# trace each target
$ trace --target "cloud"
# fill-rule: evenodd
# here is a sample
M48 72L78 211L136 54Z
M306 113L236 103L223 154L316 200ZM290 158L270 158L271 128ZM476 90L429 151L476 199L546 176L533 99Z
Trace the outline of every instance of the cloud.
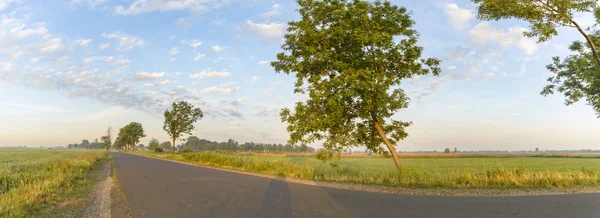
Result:
M157 73L153 73L142 72L138 73L134 76L134 79L139 81L142 80L151 80L163 78L165 74L164 72Z
M79 40L74 41L78 44L83 47L87 47L88 44L92 41L94 40L90 39L77 39Z
M133 36L117 31L118 32L110 33L111 34L104 33L101 35L105 38L110 39L114 39L119 42L116 51L121 51L130 50L138 46L144 45L144 41L143 40Z
M74 5L79 5L83 3L85 3L91 8L96 8L96 7L104 4L108 2L110 0L71 0L71 3Z
M220 110L224 113L225 116L235 117L238 118L242 118L243 116L242 112L239 109L235 108L224 108Z
M533 40L522 35L528 29L518 26L514 26L505 31L502 29L498 29L494 28L487 22L481 22L469 30L469 37L472 42L480 46L485 47L489 42L493 42L497 44L506 49L514 46L522 50L527 54L532 54L536 51L537 47L537 43Z
M231 82L229 83L222 84L218 86L214 86L203 89L202 92L207 93L214 93L219 96L224 95L232 94L239 90L241 88L238 86L234 88L230 88L229 86L234 84L235 83Z
M181 42L182 44L186 44L192 47L193 47L193 52L195 52L197 47L201 46L204 43L198 40L199 39L195 39L191 41L183 40Z
M180 53L179 49L177 47L173 47L169 52L170 55L175 55Z
M267 94L273 91L274 87L272 86L264 90L264 93Z
M258 62L259 65L269 64L271 62L269 61L265 61L267 60Z
M89 64L95 61L103 61L106 63L114 65L122 65L131 63L131 61L127 59L126 59L122 56L117 57L111 56L105 56L101 57L88 57L83 59L82 62L85 65Z
M206 55L206 54L197 53L197 55L193 58L192 59L192 60L197 61L199 61L203 59Z
M43 53L53 53L58 51L62 51L66 48L65 47L62 43L62 40L59 38L53 38L49 39L40 45L40 49L39 51Z
M456 69L456 66L449 66L448 65L447 70L451 71Z
M527 70L527 66L526 62L522 64L521 69L518 75L517 76L519 77L523 75L526 71Z
M226 101L228 100L224 101L227 102L233 106L239 107L240 106L241 106L245 99L246 98L241 98L237 99L231 100Z
M200 13L220 7L229 1L207 0L136 0L128 6L122 6L120 5L115 8L114 13L120 15L133 15L152 12L155 11L188 11L192 13Z
M20 3L20 1L18 0L0 0L0 11L4 10L5 9L12 3Z
M13 107L17 107L31 109L43 111L56 112L72 112L72 111L54 107L49 106L37 105L19 104L3 104L6 106Z
M177 100L182 100L189 99L198 100L202 98L202 97L196 90L184 87L185 86L179 86L169 89L163 89L162 92L165 95L171 97L176 101Z
M288 24L276 22L266 23L255 23L251 20L246 20L242 29L243 32L248 33L255 34L260 36L266 39L274 41L282 41Z
M252 78L252 82L253 86L255 86L258 80L262 79L261 78L257 76L253 76Z
M176 22L175 23L176 26L180 28L188 28L192 26L192 23L190 22L186 19L182 17L183 18L178 18Z
M225 60L223 58L219 56L214 62L215 63L217 63L221 61L221 60Z
M162 86L174 83L176 81L170 80L165 80L161 82L156 84L148 83L144 84L144 87L153 87Z
M195 79L210 78L221 77L225 77L230 75L230 73L226 71L213 71L205 70L198 73L197 73L189 75L189 78Z
M277 109L277 108L271 105L261 104L257 103L252 107L256 110L251 114L254 116L265 117L272 116L276 115Z
M104 49L108 48L109 44L110 43L103 43L98 46L99 49Z
M465 9L458 7L458 5L454 4L446 4L442 7L446 15L450 18L450 22L452 26L456 29L462 29L466 28L470 20L474 18L474 16L471 10Z
M476 67L471 67L468 71L468 72L470 75L474 75L478 73L479 69Z
M267 12L262 14L263 17L269 17L273 16L280 15L280 10L281 8L279 4L274 4L274 5L270 7L271 11Z
M495 74L491 72L487 72L489 73L486 73L480 76L479 78L483 80L489 79L490 78L494 76Z
M214 45L216 46L212 46L211 49L215 52L219 52L225 49L230 48L228 47L221 47L218 45Z

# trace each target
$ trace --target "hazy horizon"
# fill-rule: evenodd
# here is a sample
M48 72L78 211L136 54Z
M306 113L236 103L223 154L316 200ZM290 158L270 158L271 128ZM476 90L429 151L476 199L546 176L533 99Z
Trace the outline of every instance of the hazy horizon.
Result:
M42 145L61 146L99 138L110 125L115 136L119 128L133 121L142 123L147 136L139 142L145 145L153 137L166 142L169 136L162 130L162 112L175 100L185 100L199 106L206 116L196 124L195 136L214 141L225 141L230 138L240 142L286 143L288 136L278 114L281 107L289 107L307 97L293 94L294 75L276 74L269 64L280 50L287 22L299 19L296 1L249 0L211 0L179 5L156 1L134 4L141 1L108 1L78 0L54 2L44 1L0 1L0 130L0 145ZM539 95L550 73L545 67L554 55L564 57L570 54L567 48L573 40L582 40L576 29L559 28L559 35L546 43L537 44L535 40L521 36L529 24L514 20L494 22L481 21L474 18L474 5L467 0L447 0L399 1L390 1L411 10L426 58L432 56L442 60L442 74L438 77L428 76L405 81L401 86L411 99L410 107L398 112L394 118L415 123L407 129L409 137L396 145L400 151L439 150L456 147L460 150L532 150L538 147L544 150L561 150L600 149L600 120L590 107L582 102L566 107L560 94L547 97ZM594 23L593 16L575 16L585 28ZM313 143L313 147L320 148L319 143Z

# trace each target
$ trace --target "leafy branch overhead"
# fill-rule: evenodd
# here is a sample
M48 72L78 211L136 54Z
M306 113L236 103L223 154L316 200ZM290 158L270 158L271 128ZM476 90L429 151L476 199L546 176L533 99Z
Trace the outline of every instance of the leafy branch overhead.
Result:
M364 146L376 152L385 152L380 144L384 143L395 158L396 166L401 168L393 145L407 136L405 130L411 123L391 119L395 112L408 106L409 99L399 86L401 81L416 75L440 74L439 60L434 58L420 58L424 48L417 46L419 33L412 28L415 23L410 17L408 9L385 2L376 1L372 3L363 1L329 0L322 1L299 0L301 20L290 22L283 46L284 52L277 54L277 61L270 63L278 73L294 74L297 79L295 86L295 93L308 93L309 100L297 103L293 111L285 107L281 112L282 121L288 123L287 129L290 134L290 143L309 143L324 139L322 154L318 156L324 160L328 159L339 153L347 147Z

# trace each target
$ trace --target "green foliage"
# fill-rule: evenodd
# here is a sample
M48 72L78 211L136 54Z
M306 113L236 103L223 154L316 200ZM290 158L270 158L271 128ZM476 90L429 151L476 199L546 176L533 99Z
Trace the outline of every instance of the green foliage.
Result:
M162 153L164 151L163 148L159 147L155 147L157 148L154 148L154 151L158 153Z
M284 52L277 54L277 61L270 63L278 73L294 74L297 78L294 93L308 93L309 100L297 103L293 111L288 108L283 108L280 114L283 122L288 122L287 130L290 134L290 144L307 143L323 140L323 154L319 156L325 160L349 147L363 146L380 153L385 150L380 146L383 141L374 128L377 123L383 125L383 130L390 138L392 144L408 136L404 129L412 123L389 119L395 112L408 106L408 98L399 86L402 79L410 78L416 75L440 74L439 60L434 58L421 59L422 47L417 46L418 34L412 27L415 23L410 17L406 8L395 6L387 2L376 2L336 0L315 1L311 0L299 0L301 20L290 22L283 46Z
M110 127L108 127L106 135L102 136L101 138L101 142L102 148L106 148L104 149L109 150L112 144L112 138L111 134L112 132L112 128Z
M449 148L445 148L444 152L445 154L449 154L451 152Z
M523 33L527 37L538 37L538 42L543 42L547 41L552 37L558 34L557 27L575 27L576 23L572 20L575 13L588 12L593 12L597 7L598 0L471 0L478 5L477 10L478 11L477 18L485 20L495 20L515 18L529 22L531 31Z
M148 145L148 149L152 151L153 151L156 149L154 148L158 148L160 144L158 140L154 138L152 138L149 143Z
M167 141L164 141L166 142L162 142L160 145L160 149L161 148L165 150L167 150L171 149L172 145L171 142Z
M545 96L553 94L557 92L564 94L565 98L565 104L570 105L584 98L600 118L600 69L599 65L594 64L595 59L588 48L582 45L585 43L579 41L574 41L568 49L575 53L561 60L561 57L553 57L553 63L546 67L553 75L548 78L549 85L545 86L541 94ZM595 44L600 43L600 31L596 31L589 35Z
M184 134L191 134L191 131L194 130L194 123L201 119L203 116L201 109L197 108L185 101L180 101L176 102L173 102L171 110L166 110L164 113L164 117L165 117L163 129L171 136L173 143ZM175 147L173 147L173 154L175 150Z
M124 145L129 147L133 150L135 146L139 141L139 139L146 136L144 132L144 130L141 124L136 122L131 122L131 123L120 129L118 136L119 141Z

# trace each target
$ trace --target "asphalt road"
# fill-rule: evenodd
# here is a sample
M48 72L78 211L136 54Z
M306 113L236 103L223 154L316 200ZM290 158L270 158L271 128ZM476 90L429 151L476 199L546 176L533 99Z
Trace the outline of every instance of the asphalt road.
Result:
M111 208L113 217L125 217L129 214L133 217L274 217L278 218L291 217L469 217L561 217L570 218L581 217L600 218L600 194L592 194L539 196L507 197L459 197L398 195L364 192L322 187L285 182L262 177L241 174L120 153L112 153L118 180L123 194L113 192L113 201Z

